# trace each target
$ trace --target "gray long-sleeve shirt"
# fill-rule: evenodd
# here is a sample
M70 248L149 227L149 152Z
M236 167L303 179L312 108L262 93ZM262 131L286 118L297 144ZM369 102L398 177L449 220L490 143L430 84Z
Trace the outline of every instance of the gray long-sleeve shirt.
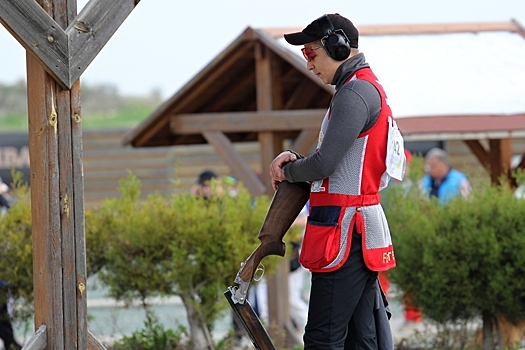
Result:
M369 130L378 119L381 108L381 97L376 88L366 80L353 80L345 84L346 80L359 69L369 67L363 53L359 54L342 63L337 70L332 82L336 90L330 105L330 120L321 145L318 151L307 157L284 165L284 171L286 178L289 182L314 181L323 179L330 176L335 170L360 133Z

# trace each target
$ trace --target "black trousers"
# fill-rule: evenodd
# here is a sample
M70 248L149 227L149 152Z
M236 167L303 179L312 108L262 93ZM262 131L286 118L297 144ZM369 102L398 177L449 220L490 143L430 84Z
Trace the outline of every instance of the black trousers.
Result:
M21 349L21 346L16 342L14 338L12 325L10 321L7 309L7 304L2 304L4 305L0 305L0 337L4 343L4 348L8 350L13 349Z
M305 350L338 350L361 349L377 349L376 331L374 317L375 285L377 278L377 273L368 269L363 261L361 237L354 229L349 257L342 267L335 271L326 273L313 273L310 298L308 320L305 330L304 338Z

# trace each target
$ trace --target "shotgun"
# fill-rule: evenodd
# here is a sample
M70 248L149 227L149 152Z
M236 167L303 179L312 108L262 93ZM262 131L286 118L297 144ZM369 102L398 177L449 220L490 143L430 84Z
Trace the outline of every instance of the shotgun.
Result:
M275 349L269 337L256 314L247 300L248 291L251 283L262 259L269 255L276 255L284 257L286 248L283 238L309 199L310 191L310 186L307 182L291 183L285 181L280 183L275 193L259 233L258 237L261 242L242 265L234 280L240 286L230 286L224 294L236 314L240 319L242 324L248 333L256 349Z

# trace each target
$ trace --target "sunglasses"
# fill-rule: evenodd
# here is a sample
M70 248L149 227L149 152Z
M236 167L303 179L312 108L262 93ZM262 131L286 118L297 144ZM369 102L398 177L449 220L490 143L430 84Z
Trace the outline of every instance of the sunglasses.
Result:
M316 47L305 47L301 49L303 55L308 62L309 62L314 59L317 55L315 51L316 50L320 48L322 48L322 46L318 46Z

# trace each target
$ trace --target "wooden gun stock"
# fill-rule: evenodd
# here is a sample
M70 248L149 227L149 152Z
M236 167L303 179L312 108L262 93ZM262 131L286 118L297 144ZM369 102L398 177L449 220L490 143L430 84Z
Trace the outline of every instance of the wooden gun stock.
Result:
M239 302L244 303L248 288L262 259L269 255L273 255L284 256L286 248L283 239L284 236L305 205L309 198L310 190L310 185L307 183L291 183L284 181L279 186L275 193L261 228L258 237L261 243L251 254L238 272L235 282L240 284L238 299Z

